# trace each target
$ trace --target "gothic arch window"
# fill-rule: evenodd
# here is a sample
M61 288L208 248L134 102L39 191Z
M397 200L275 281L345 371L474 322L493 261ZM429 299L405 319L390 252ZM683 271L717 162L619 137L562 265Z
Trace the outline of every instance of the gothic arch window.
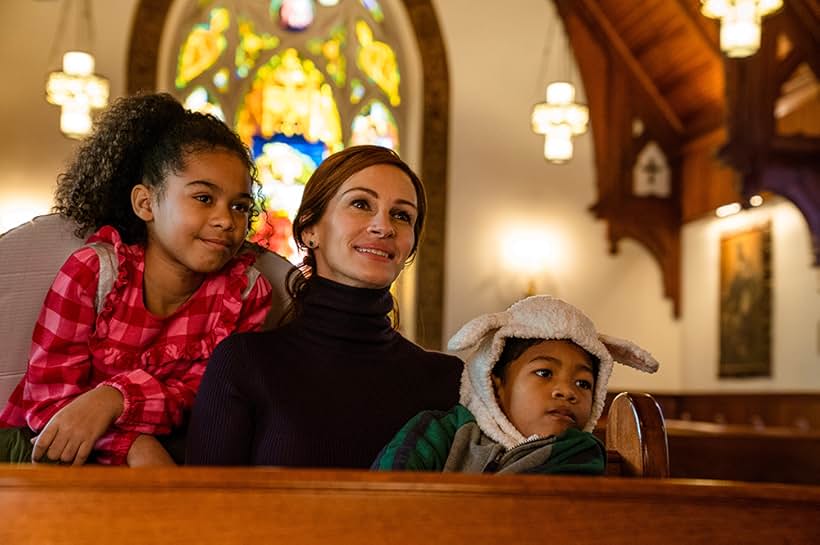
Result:
M408 285L409 296L398 295L402 310L402 322L410 336L425 347L441 348L447 159L448 155L449 81L446 52L432 0L340 0L334 8L332 0L293 3L313 7L313 18L306 31L296 29L307 17L297 12L284 14L287 27L275 26L270 31L256 25L252 30L260 39L251 38L238 63L235 57L238 35L223 30L224 41L215 40L220 57L230 57L235 69L252 64L258 67L263 57L273 56L272 41L260 37L266 33L280 40L315 31L321 40L300 47L281 42L276 46L281 52L292 46L302 60L310 59L334 90L339 73L327 66L334 54L332 45L324 47L333 30L322 23L332 9L355 10L371 29L372 37L364 30L346 34L347 41L384 42L393 47L399 72L398 105L391 102L391 94L381 87L375 88L360 76L358 83L348 79L350 105L337 99L342 143L361 142L361 134L374 133L385 139L397 138L400 154L423 178L427 192L428 208L424 239L414 264L416 279ZM280 15L284 0L235 0L227 3L214 0L138 0L132 26L127 66L127 93L161 90L176 93L176 74L179 48L182 42L185 8L245 7L270 16L272 11ZM241 102L229 91L223 93L219 88L231 85L232 74L212 67L207 75L189 76L188 93L177 96L209 108L218 106L228 121L236 112ZM198 22L190 18L185 33L191 32L193 24L202 24L202 38L208 39L208 29L218 35L224 23L217 12L214 22L209 11ZM347 78L353 61L345 59ZM351 118L343 108L356 112ZM385 97L373 102L380 92Z
M298 263L301 258L293 241L291 225L301 199L303 187L314 170L330 154L354 144L375 144L390 148L404 155L405 128L409 123L406 98L413 79L405 76L405 65L412 65L404 51L397 21L400 15L383 8L379 0L178 0L173 4L160 51L160 85L179 98L188 108L212 113L234 128L252 152L258 168L266 210L256 222L250 239Z

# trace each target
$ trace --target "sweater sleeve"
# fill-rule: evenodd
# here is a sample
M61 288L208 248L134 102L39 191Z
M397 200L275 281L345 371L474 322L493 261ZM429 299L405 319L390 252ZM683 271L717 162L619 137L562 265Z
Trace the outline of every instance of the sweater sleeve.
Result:
M423 411L407 422L404 426L381 452L370 469L378 470L442 471L446 463L455 433L463 425L474 420L473 416L463 405L457 405L449 411Z
M238 465L250 465L252 460L251 446L254 434L254 408L245 386L254 382L252 371L246 363L256 361L247 353L244 337L249 334L239 334L228 337L218 345L209 362L196 397L188 432L186 459L186 464L223 466Z

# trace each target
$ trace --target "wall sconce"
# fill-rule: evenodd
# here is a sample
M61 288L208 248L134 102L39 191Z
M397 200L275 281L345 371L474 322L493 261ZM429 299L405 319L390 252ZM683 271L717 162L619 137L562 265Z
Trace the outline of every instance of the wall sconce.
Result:
M545 49L549 49L542 56L541 72L538 79L539 85L542 80L545 64L555 65L551 61L552 54L558 47L562 51L554 53L558 58L559 71L561 75L559 80L549 83L546 88L546 101L534 105L531 117L531 126L534 133L544 135L544 158L559 165L572 159L574 148L572 138L586 132L589 118L588 106L575 102L576 89L572 81L574 67L568 41L558 14L553 12L551 22L548 27Z
M776 11L782 7L782 0L701 0L701 12L705 17L720 19L720 46L727 56L734 58L746 57L755 53L760 47L761 29L761 18Z
M65 135L72 138L81 138L90 133L92 125L91 109L103 108L108 104L109 92L109 81L105 78L94 74L95 60L91 52L90 44L93 40L93 29L90 0L81 0L81 14L76 15L78 32L74 42L62 57L62 71L55 71L49 74L46 86L46 98L48 102L61 107L60 128ZM68 0L63 4L54 44L55 48L61 42L61 38L66 26L68 16L74 3ZM87 41L86 45L79 44Z
M561 263L564 259L563 243L559 236L553 232L534 226L524 226L504 231L501 238L502 258L506 270L525 284L525 296L535 295L538 291L538 283L542 284L541 288L555 289L553 275L560 267Z

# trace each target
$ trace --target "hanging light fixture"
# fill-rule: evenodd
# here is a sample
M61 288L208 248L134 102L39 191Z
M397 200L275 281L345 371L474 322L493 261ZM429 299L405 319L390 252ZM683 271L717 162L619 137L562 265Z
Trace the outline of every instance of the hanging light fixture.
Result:
M547 32L548 45L551 36L550 52L554 51L556 41L563 43L563 51L559 52L559 71L563 72L562 79L549 83L546 88L546 101L534 105L531 117L532 130L537 134L545 135L544 156L548 161L559 164L567 162L572 158L574 150L572 138L586 132L589 118L589 113L586 105L575 102L576 90L571 77L573 70L569 45L560 22ZM541 63L550 61L550 55L544 55ZM553 20L557 21L560 15L553 13Z
M81 13L77 14L72 1L67 0L63 5L54 45L55 49L61 42L62 35L66 28L68 16L74 10L76 22L76 34L66 53L62 57L62 70L50 73L46 85L46 98L48 102L61 107L60 128L65 135L72 138L81 138L90 133L92 124L91 110L106 107L109 96L109 83L107 79L94 73L95 60L90 51L93 40L93 29L90 0L79 0Z
M747 57L755 53L760 47L762 17L777 11L782 5L782 0L701 0L701 11L706 17L720 19L720 46L727 56L735 58Z
M587 106L575 102L575 88L572 83L564 81L557 81L549 84L546 90L546 101L535 105L531 116L532 128L533 132L545 135L544 152L544 157L548 160L555 163L562 163L571 159L574 151L572 137L586 132L589 115Z

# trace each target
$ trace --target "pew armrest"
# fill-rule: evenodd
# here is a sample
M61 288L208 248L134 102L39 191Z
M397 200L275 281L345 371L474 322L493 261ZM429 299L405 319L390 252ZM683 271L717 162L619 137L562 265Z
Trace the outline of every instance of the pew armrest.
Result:
M625 476L634 476L658 478L668 478L670 474L667 438L664 419L660 407L651 395L622 392L613 401L609 410L606 428L606 447L609 455L615 454L621 461L620 475Z

